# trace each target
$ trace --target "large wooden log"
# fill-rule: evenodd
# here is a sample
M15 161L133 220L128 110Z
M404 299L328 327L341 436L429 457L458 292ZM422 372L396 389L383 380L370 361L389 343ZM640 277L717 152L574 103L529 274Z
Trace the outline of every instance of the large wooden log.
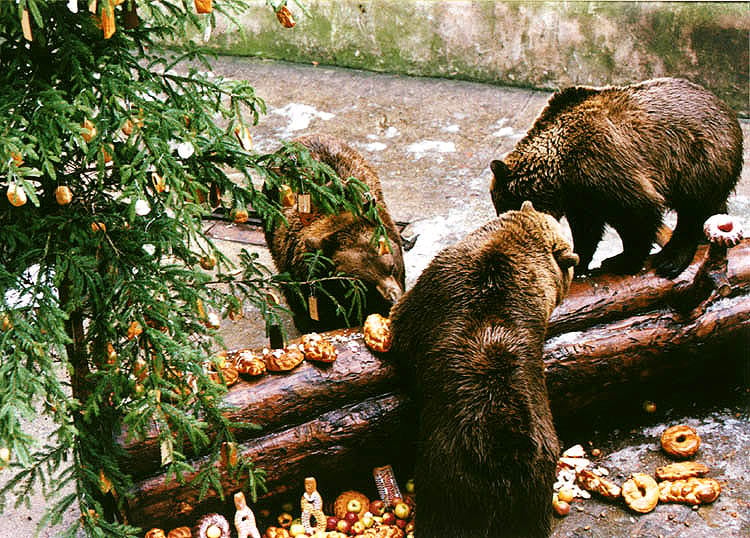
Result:
M677 310L671 306L678 294L682 305L697 302L682 300L692 292L689 276L698 274L707 249L700 250L688 271L676 282L658 278L650 271L634 277L601 276L574 283L570 295L554 314L544 352L552 411L556 418L568 416L587 406L612 399L647 379L672 378L700 368L710 361L711 352L726 342L750 336L750 240L731 250L726 275L732 293L707 297L699 309ZM371 354L356 334L354 340L337 344L339 358L328 367L305 363L289 374L269 374L257 380L238 384L225 396L233 419L252 421L263 429L247 434L239 450L269 472L269 498L280 494L289 488L300 489L302 476L313 474L319 477L346 476L360 467L360 473L396 457L399 448L410 444L409 426L412 422L407 396L400 392L398 373L386 358ZM175 523L195 512L217 508L216 493L199 502L196 491L157 474L136 485L137 494L131 508L130 521L136 524ZM132 455L128 467L135 475L158 473L159 447L153 438L126 447ZM228 493L243 486L225 479Z

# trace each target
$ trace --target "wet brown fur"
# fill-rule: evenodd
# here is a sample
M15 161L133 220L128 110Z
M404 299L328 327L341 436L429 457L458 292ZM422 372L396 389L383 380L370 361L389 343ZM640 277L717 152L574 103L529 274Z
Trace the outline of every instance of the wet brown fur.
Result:
M551 523L551 498L559 447L547 398L542 351L549 316L567 292L576 258L553 217L537 212L529 204L520 211L507 212L437 255L391 312L395 357L413 383L419 412L419 440L415 477L417 485L416 537L423 538L548 537Z
M367 184L375 199L391 245L391 252L384 255L378 255L378 244L373 242L375 227L365 220L347 212L331 215L321 215L305 226L295 207L283 209L287 224L281 222L274 229L266 230L266 240L278 272L288 272L297 280L307 280L308 267L304 259L305 253L320 250L335 263L335 272L340 272L360 278L368 288L366 300L368 312L387 313L391 306L404 290L404 269L401 238L385 204L378 175L374 169L358 152L336 137L322 134L312 134L294 140L307 148L313 158L330 166L343 181L352 176ZM310 319L306 307L293 292L288 291L285 295L298 329L303 332L327 330L344 326L343 317L335 315L335 305L323 295L318 295L319 322ZM327 288L346 308L345 287L332 282ZM351 319L350 324L359 324L361 320ZM379 283L384 292L376 290Z
M518 208L523 200L530 199L538 209L569 220L576 251L581 257L580 271L585 271L602 236L605 222L616 229L623 242L623 254L604 261L603 270L633 273L641 269L661 226L664 210L674 209L679 218L671 239L656 258L655 267L662 276L675 277L688 265L701 238L701 224L712 214L726 212L726 201L738 181L742 165L742 133L735 113L711 93L699 86L682 79L662 78L622 87L593 88L573 87L555 93L531 129L504 161L493 161L491 165L494 177L490 191L497 211Z

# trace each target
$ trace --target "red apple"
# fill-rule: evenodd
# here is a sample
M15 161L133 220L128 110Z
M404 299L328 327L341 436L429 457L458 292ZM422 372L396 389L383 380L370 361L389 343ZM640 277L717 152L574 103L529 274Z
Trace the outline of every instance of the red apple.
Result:
M402 529L404 529L406 526L408 522L406 520L402 519L397 519L395 523L396 526Z
M369 511L375 516L382 516L385 511L385 504L382 500L374 500L370 502L369 507Z
M348 534L350 530L351 526L349 522L343 519L337 521L336 528L336 530L341 533Z
M393 512L397 518L405 520L408 518L411 512L409 505L404 502L400 502L394 505Z
M359 518L358 513L354 512L347 512L344 519L351 525L357 521L359 520Z
M336 530L339 519L337 517L333 516L328 516L326 522L326 531L331 531Z
M347 512L353 512L358 514L361 510L362 506L361 502L357 499L350 499L347 504L346 508Z
M397 519L393 512L385 512L382 517L382 523L385 525L394 525Z

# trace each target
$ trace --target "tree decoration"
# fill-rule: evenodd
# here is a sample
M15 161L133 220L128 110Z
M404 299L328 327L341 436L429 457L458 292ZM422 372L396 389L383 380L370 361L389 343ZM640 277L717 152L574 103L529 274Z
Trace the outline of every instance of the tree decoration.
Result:
M296 23L291 12L287 6L283 3L276 11L276 16L280 24L286 28L293 28Z
M222 344L215 329L229 312L247 311L264 319L267 332L283 347L282 305L268 299L284 285L304 292L331 277L356 290L358 281L318 270L303 284L273 273L252 254L241 252L238 269L222 256L205 231L203 219L217 209L240 222L248 221L248 206L269 226L281 218L281 202L276 193L281 183L311 196L311 207L322 214L345 210L369 216L356 181L344 182L297 145L285 142L275 153L260 154L233 133L233 125L253 127L266 105L247 81L210 77L208 59L190 36L200 36L215 12L248 7L244 0L217 1L210 16L200 18L185 0L102 0L96 1L22 0L0 3L0 59L4 62L0 75L0 185L10 203L0 204L0 378L14 382L0 383L0 408L14 411L0 414L0 445L14 461L0 490L0 508L28 501L40 488L50 500L41 526L73 521L63 536L142 537L145 531L128 525L123 503L133 483L117 440L125 427L134 439L158 430L165 471L171 479L182 475L193 449L211 455L191 485L198 491L222 491L218 461L222 443L231 443L238 428L252 427L220 413L226 378L203 365ZM264 489L264 472L240 454L234 470L252 501ZM28 434L23 426L43 414L55 424L55 436L41 443ZM218 263L209 271L200 265L200 256L214 256ZM33 41L25 39L20 17L33 26ZM273 197L254 185L256 177L266 183ZM74 509L81 517L66 517Z
M194 0L195 9L198 14L206 14L212 12L212 0Z

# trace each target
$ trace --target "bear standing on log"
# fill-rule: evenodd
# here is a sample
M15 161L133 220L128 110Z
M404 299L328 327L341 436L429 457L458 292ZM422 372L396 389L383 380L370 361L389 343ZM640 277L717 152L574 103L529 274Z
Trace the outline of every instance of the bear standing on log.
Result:
M493 180L490 192L497 212L518 208L523 200L531 200L538 210L547 212L558 218L566 216L570 225L575 249L582 259L578 272L586 271L603 233L605 222L618 232L624 247L622 253L601 263L603 271L634 274L640 270L655 241L665 209L675 209L678 219L672 238L655 258L654 265L659 276L674 278L690 264L701 236L702 223L711 215L726 212L726 202L738 181L742 166L742 132L735 113L715 96L700 86L682 79L660 78L629 86L601 88L571 87L555 93L528 133L503 161L492 161Z
M310 213L311 220L303 219L296 207L284 207L283 214L286 220L265 231L266 241L278 272L287 272L297 281L307 280L309 271L304 254L319 250L334 263L334 273L341 273L360 279L366 287L366 308L368 313L376 312L386 315L391 307L404 291L405 277L401 237L385 205L378 175L369 163L355 150L336 137L322 134L312 134L294 140L307 148L313 158L331 167L343 181L352 176L366 184L377 206L379 216L385 227L390 247L389 252L379 253L378 242L374 241L375 225L364 218L345 211L330 215ZM318 299L318 320L311 319L306 306L294 292L285 288L285 297L294 317L295 324L301 332L322 331L344 327L344 318L336 313L336 305L323 293ZM340 282L329 282L325 289L341 304L346 304L346 289ZM350 320L355 326L362 320Z
M554 217L535 211L530 202L523 203L521 211L509 211L438 254L391 312L394 357L416 385L416 399L419 410L418 450L415 477L418 486L416 524L418 538L450 538L546 537L550 533L552 489L559 447L547 396L542 351L549 316L567 293L578 258L560 232L560 226Z

